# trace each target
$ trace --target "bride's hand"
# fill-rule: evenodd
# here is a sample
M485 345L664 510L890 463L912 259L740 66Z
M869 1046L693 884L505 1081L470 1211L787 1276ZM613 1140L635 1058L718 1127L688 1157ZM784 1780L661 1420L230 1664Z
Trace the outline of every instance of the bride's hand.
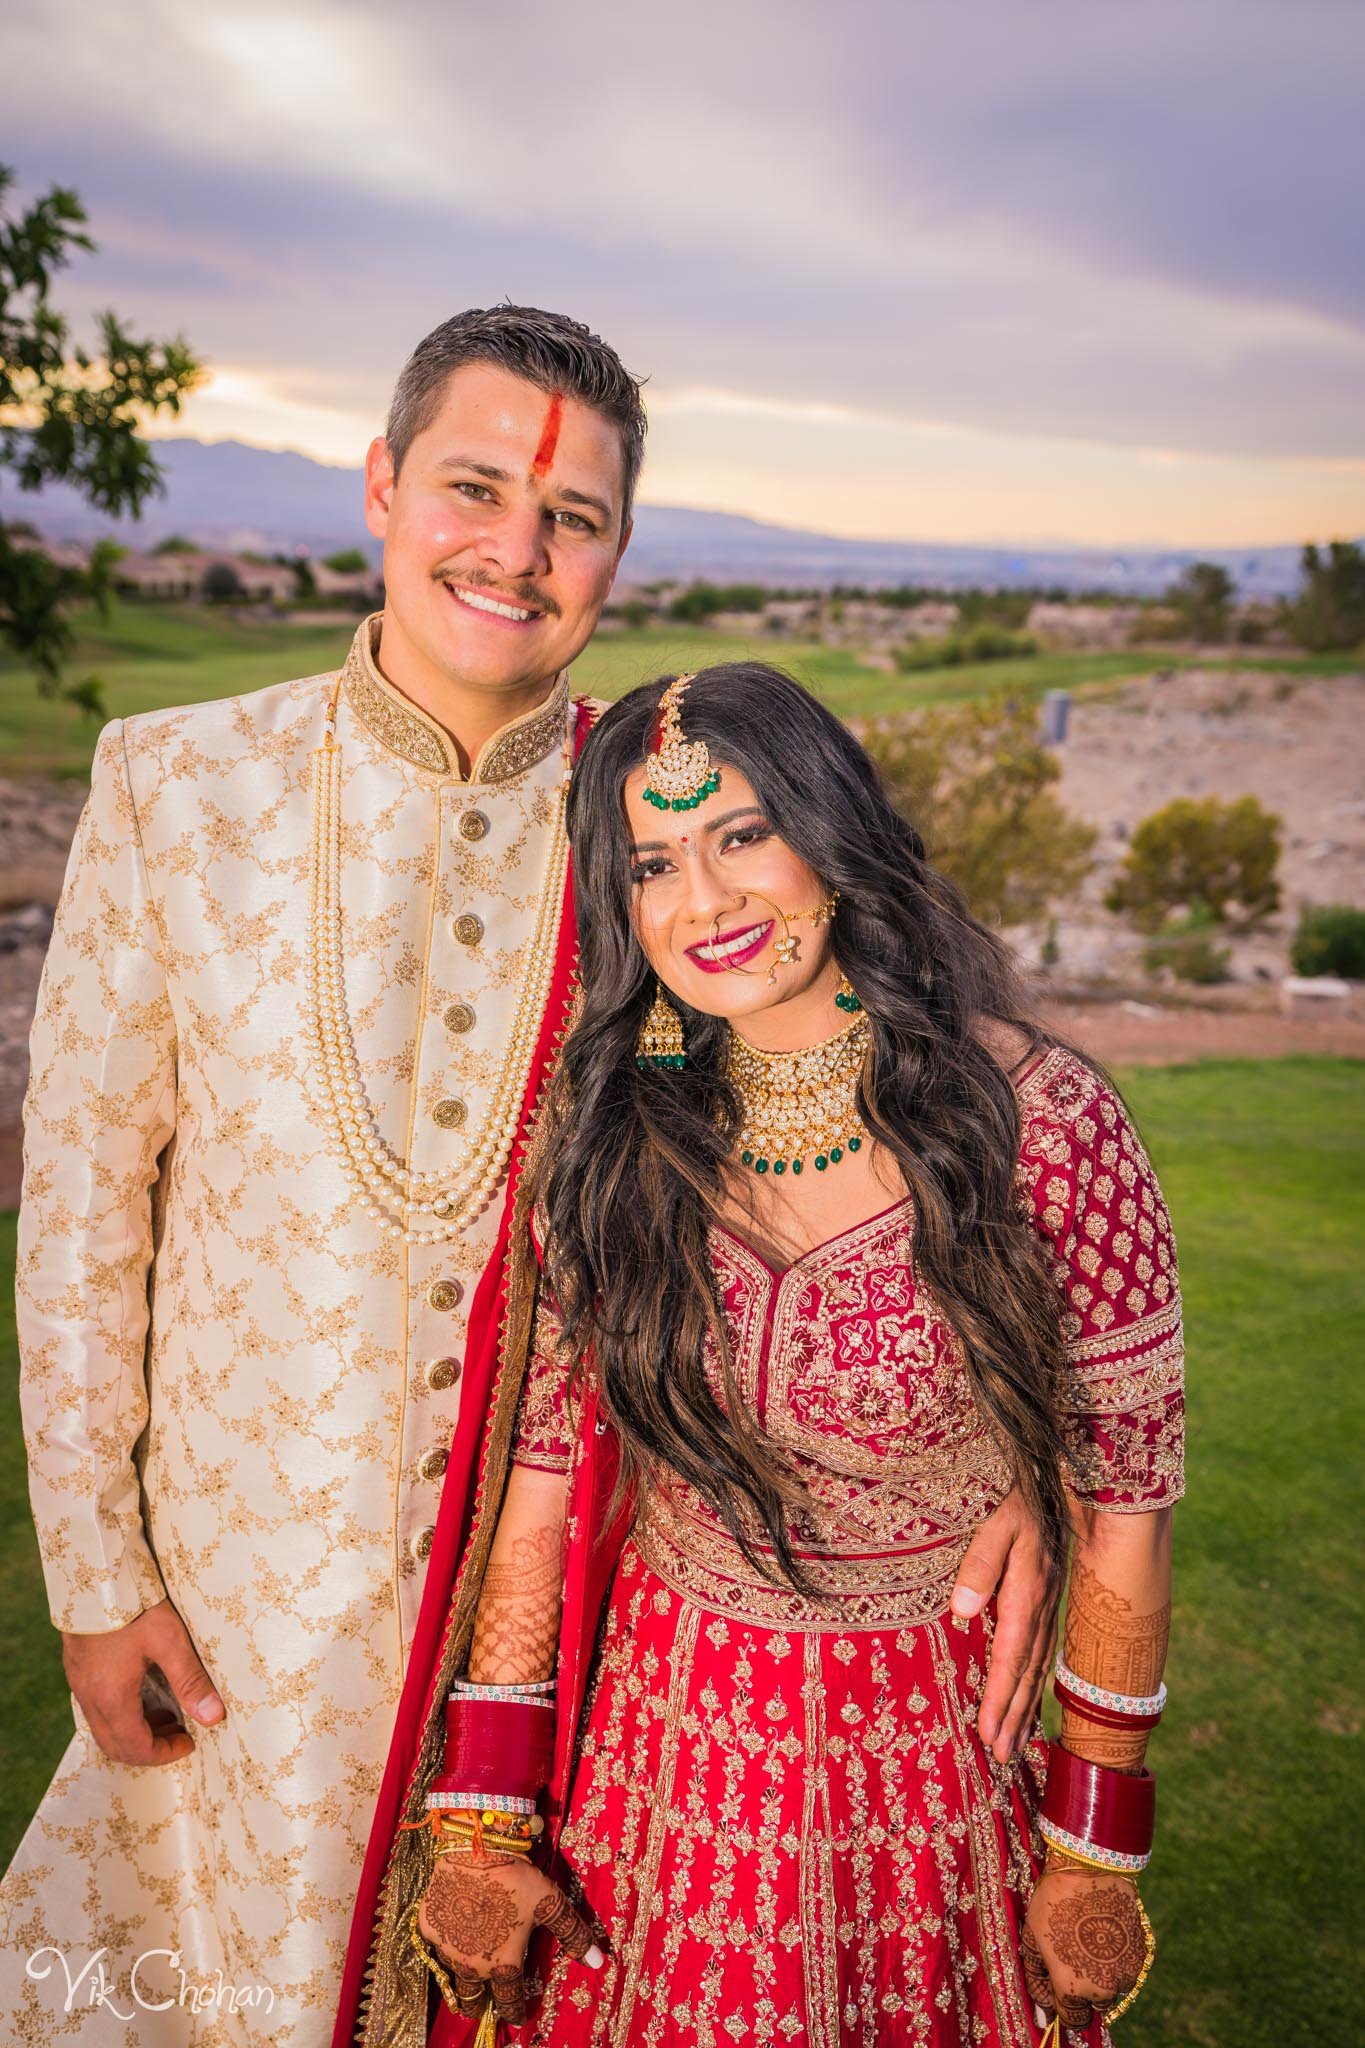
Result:
M543 1926L575 1957L598 1969L605 1960L587 1924L556 1884L534 1865L520 1858L440 1854L419 1906L417 1929L447 1966L461 2010L476 2019L490 1991L498 2016L511 2025L522 2025L527 2013L526 1952L532 1931Z
M1146 1949L1135 1886L1118 1875L1075 1869L1047 1869L1039 1879L1028 1909L1020 1952L1030 1997L1050 2016L1056 2010L1066 2028L1080 2028L1088 2024L1094 2008L1103 2012L1130 1989L1140 1974Z

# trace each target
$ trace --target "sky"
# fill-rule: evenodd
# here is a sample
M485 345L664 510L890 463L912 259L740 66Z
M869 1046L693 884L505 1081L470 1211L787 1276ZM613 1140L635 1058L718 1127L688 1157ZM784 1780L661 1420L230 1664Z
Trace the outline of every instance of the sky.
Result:
M65 0L8 0L0 88L0 149L28 196L57 181L79 190L100 249L62 274L59 298L79 329L105 304L145 334L183 332L210 367L177 430L359 463L409 348L450 312L509 299L569 312L605 336L646 384L651 436L641 496L852 536L1008 545L1243 547L1365 533L1365 121L1365 3L1349 0L699 0L663 7L645 0L525 0L513 11L452 0L268 0L128 0L116 11Z

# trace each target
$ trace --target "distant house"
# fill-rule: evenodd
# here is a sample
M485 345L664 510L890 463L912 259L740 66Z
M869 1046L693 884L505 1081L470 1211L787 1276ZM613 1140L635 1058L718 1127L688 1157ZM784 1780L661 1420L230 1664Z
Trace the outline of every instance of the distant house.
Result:
M282 604L291 601L297 594L297 577L289 565L254 561L236 554L174 551L163 554L130 553L114 566L115 587L126 595L163 600L194 600L203 595L204 578L211 569L225 567L236 577L246 601Z
M767 630L775 634L795 633L809 634L820 627L821 607L819 601L814 599L793 600L770 600L764 605L762 615Z
M17 552L39 552L59 567L82 573L90 567L91 548L79 542L50 540L36 533L6 529L6 535L12 548Z
M1074 604L1040 601L1032 606L1026 619L1026 631L1055 646L1082 649L1117 649L1130 644L1143 619L1143 611L1139 606Z
M902 631L908 638L938 638L954 633L960 622L960 607L952 601L927 601L903 611L902 616Z
M309 562L317 596L340 603L362 604L382 601L384 588L382 575L371 567L361 571L340 571L330 568L323 562Z

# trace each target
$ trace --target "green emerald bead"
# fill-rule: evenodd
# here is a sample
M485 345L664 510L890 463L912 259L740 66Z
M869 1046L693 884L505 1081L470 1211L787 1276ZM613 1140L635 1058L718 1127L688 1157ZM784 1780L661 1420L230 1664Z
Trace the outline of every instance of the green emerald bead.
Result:
M794 1175L799 1175L803 1169L803 1162L800 1158L796 1158L791 1163L791 1169Z
M814 1163L817 1171L821 1171L825 1170L828 1164L828 1160L824 1154L817 1154Z
M744 1150L741 1155L742 1163L747 1166L753 1165L754 1156L751 1150Z
M855 1152L860 1149L862 1141L861 1137L854 1137L849 1140L847 1149L851 1152Z
M760 1174L765 1174L768 1170L768 1161L764 1158L760 1157L755 1163L755 1170Z
M830 1149L829 1159L831 1163L838 1163L841 1159L843 1155L842 1148L837 1146Z
M786 1162L781 1159L773 1163L773 1172L778 1175L784 1174L786 1168Z

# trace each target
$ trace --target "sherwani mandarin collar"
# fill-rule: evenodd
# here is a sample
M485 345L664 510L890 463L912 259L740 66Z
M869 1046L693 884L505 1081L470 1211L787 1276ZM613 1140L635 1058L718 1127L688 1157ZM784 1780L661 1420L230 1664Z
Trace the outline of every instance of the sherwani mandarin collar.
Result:
M467 778L462 775L455 746L442 726L390 682L377 663L383 614L374 612L360 624L341 674L341 688L352 711L368 733L393 755L426 773L463 783L495 785L509 781L542 761L564 738L569 696L568 670L560 671L545 702L503 725L479 750Z

